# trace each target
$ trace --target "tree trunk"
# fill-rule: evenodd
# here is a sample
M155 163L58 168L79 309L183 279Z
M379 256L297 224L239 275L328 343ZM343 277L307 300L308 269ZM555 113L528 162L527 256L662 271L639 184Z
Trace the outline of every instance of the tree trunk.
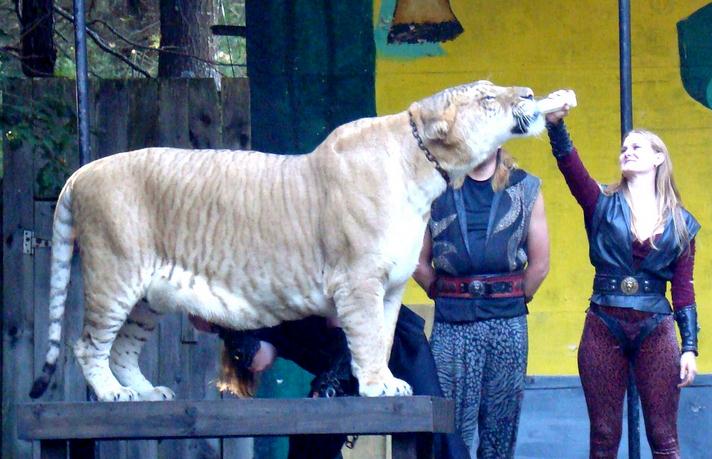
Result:
M162 51L159 56L158 77L181 77L186 78L209 77L215 77L217 72L212 65L204 61L214 61L214 45L210 28L214 21L213 0L160 0L160 27L161 37L160 46Z
M53 38L54 25L53 14L53 0L22 0L21 16L22 72L29 77L53 77L56 58L56 51Z

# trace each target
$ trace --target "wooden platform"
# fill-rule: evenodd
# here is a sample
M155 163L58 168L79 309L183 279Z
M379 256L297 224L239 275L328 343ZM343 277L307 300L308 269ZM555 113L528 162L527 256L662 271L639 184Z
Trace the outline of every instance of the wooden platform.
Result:
M94 440L133 440L206 437L217 438L248 436L339 433L365 435L393 434L392 459L415 458L415 436L454 431L454 406L452 401L435 397L415 396L374 398L346 397L327 399L260 399L204 401L138 402L27 403L18 405L17 414L18 437L27 440L40 440L42 458L76 457L87 458L94 457Z

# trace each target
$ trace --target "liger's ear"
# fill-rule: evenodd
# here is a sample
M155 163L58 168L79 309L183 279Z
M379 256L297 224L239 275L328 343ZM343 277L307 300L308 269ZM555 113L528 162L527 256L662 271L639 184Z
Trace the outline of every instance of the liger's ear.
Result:
M427 139L445 141L450 133L456 117L457 111L456 105L452 103L448 103L443 109L436 112L432 112L423 117L424 129L424 134Z

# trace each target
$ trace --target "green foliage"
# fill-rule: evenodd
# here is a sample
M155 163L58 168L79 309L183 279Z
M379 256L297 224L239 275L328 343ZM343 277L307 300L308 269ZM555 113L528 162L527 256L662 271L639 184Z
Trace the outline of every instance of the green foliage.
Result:
M0 2L0 78L22 76L19 60L15 57L14 52L10 49L13 47L17 48L19 41L19 26L17 22L15 11L12 2Z
M35 181L35 196L39 198L55 198L72 171L68 158L70 152L75 151L77 126L73 105L56 96L47 94L35 99L31 105L11 94L3 92L4 101L3 110L0 116L0 123L3 127L5 140L10 148L18 148L22 145L30 150L33 156L40 164Z
M75 78L76 74L76 67L73 59L71 59L65 56L59 56L56 61L55 66L55 77L71 78Z
M35 101L20 100L0 90L0 97L4 97L3 111L0 115L5 141L10 144L21 142L31 148L37 158L45 162L37 175L36 192L39 196L50 196L64 180L69 170L66 160L66 152L75 150L76 124L71 104L46 96ZM155 77L157 73L160 32L159 2L143 0L128 2L120 0L95 0L87 5L86 19L88 26L100 36L111 50L122 55ZM0 2L0 80L11 78L24 78L18 56L20 46L20 27L13 2ZM224 64L239 64L239 66L217 65L217 70L225 76L234 77L246 76L246 45L244 37L214 37L216 50L214 60ZM140 74L112 55L99 48L92 40L87 39L90 78L138 78ZM72 24L55 13L55 43L57 50L55 77L75 78L74 33ZM216 24L245 25L244 1L214 0ZM55 0L55 5L67 11L72 12L73 0ZM139 6L137 11L128 11L129 2ZM0 177L2 173L2 143L0 143Z
M96 0L87 3L86 20L88 27L99 35L112 51L121 55L153 76L157 76L160 36L159 2L142 0L131 2L116 0ZM13 51L0 51L0 77L23 77L17 54L20 47L20 28L12 2L0 2L0 48ZM92 39L88 37L87 44L89 70L91 78L140 78L141 74L113 55L99 48ZM213 37L215 48L214 61L223 64L238 64L238 66L226 65L217 65L216 69L225 76L245 76L246 50L245 38L236 37ZM55 12L55 42L57 53L55 77L75 78L74 34L73 25ZM215 10L215 24L245 25L244 1L212 0ZM73 0L55 0L55 5L68 12L72 11ZM128 3L138 5L137 11L130 11Z

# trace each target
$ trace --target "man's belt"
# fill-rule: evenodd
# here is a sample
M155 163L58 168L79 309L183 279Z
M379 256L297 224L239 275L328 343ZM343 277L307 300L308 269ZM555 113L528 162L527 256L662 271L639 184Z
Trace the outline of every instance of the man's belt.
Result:
M516 273L471 276L467 277L451 277L439 276L435 282L434 296L457 298L503 298L524 297L523 282L523 272L514 272Z
M594 293L603 294L616 294L631 295L654 294L660 294L664 295L666 291L667 282L662 279L639 275L635 276L600 274L596 274L594 278L593 287Z

